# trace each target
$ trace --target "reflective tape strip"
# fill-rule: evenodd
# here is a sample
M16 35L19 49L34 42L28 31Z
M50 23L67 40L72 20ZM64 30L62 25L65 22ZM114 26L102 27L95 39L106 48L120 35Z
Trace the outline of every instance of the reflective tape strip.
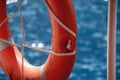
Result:
M0 40L0 51L3 50L9 46L10 46L12 45ZM14 42L13 38L6 38L8 39L4 39L7 41L14 44Z
M41 66L40 71L40 80L47 80L44 73L44 66Z

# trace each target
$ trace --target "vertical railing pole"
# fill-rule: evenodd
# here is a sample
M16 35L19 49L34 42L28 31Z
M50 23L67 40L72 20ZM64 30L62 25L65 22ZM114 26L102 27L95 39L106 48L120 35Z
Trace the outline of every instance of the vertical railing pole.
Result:
M108 36L107 43L107 80L116 80L116 24L117 10L117 0L108 0L108 31L107 38Z

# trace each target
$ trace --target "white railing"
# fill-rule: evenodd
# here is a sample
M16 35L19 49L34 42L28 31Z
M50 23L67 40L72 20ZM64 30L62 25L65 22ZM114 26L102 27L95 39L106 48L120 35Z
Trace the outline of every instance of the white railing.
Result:
M117 10L117 0L108 0L108 29L107 33L108 31L107 38L108 38L107 41L107 80L116 80L116 24Z

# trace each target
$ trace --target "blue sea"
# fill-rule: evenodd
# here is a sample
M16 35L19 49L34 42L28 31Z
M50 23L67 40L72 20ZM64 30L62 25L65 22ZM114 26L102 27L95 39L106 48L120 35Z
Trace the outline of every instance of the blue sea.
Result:
M76 15L78 29L77 44L77 54L74 66L68 80L106 80L106 50L107 30L107 23L108 1L106 0L73 0L74 7ZM44 5L43 0L22 0L21 2L22 4L23 18L25 29L25 37L28 45L30 45L34 47L41 47L48 50L50 49L51 41L51 27L49 17L46 6ZM14 13L14 17L13 18L9 20L10 29L12 33L14 39L17 44L21 45L22 43L22 34L20 24L19 14L18 7L17 3L12 3L7 5L7 11L8 13L12 12ZM36 66L41 65L45 62L48 56L48 55L41 52L36 51L26 48L25 49L25 57L27 61ZM120 80L120 0L118 0L117 19L117 34L116 32L117 39L116 48L117 46L116 55L116 80ZM0 67L0 80L8 80L8 79Z

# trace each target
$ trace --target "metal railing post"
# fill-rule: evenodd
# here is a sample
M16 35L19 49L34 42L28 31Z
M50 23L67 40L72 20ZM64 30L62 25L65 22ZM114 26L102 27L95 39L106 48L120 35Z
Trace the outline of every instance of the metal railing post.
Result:
M107 42L107 80L116 80L116 24L117 10L117 0L108 0L108 27Z

